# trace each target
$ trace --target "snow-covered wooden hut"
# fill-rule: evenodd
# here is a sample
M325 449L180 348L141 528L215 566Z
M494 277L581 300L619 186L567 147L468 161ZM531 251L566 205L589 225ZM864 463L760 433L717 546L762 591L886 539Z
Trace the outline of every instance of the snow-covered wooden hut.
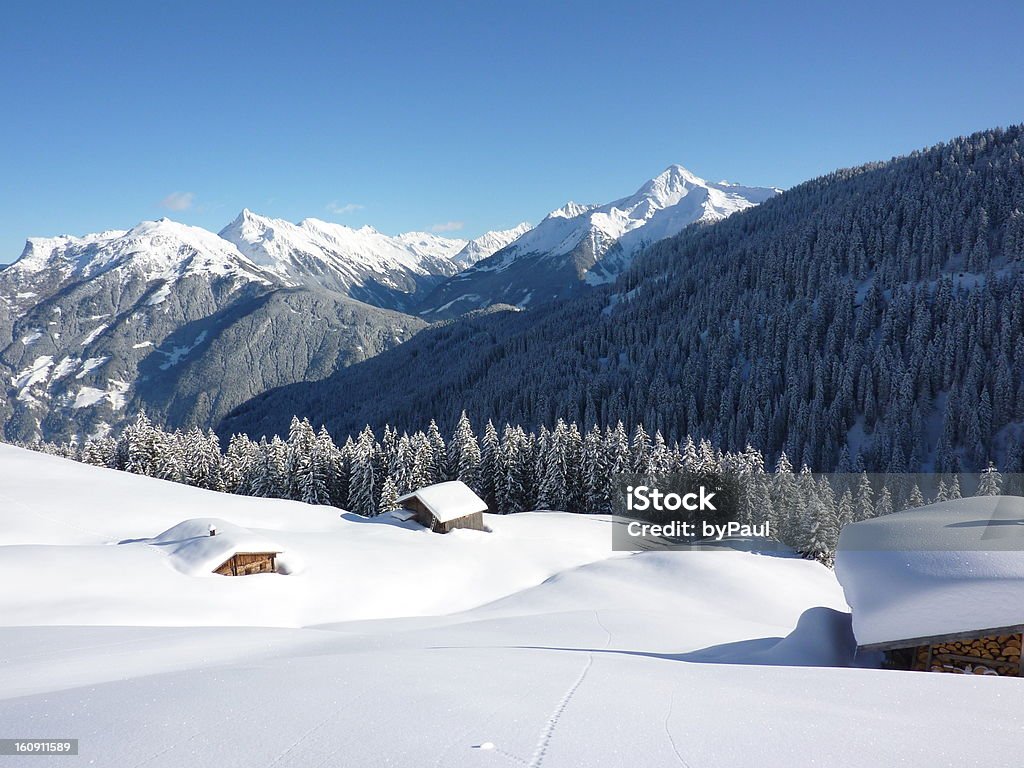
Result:
M488 507L467 485L460 481L448 481L421 488L399 498L398 502L402 508L411 511L418 522L434 532L447 533L456 528L464 528L485 531L482 514Z
M1024 497L976 497L930 505L845 526L841 535L834 569L852 610L853 626L859 651L884 651L887 666L893 668L986 675L1022 676L1021 651L1024 638Z
M261 573L274 573L278 571L277 557L283 552L282 548L263 536L224 520L213 518L197 518L181 522L148 542L169 557L175 568L188 575L217 574L231 576L240 576Z

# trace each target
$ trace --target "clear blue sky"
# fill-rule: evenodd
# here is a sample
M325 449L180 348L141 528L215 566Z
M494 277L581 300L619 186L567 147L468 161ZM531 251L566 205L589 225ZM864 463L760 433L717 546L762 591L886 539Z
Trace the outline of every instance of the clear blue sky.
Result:
M1018 0L973 6L952 2L906 3L585 2L443 3L45 3L5 2L0 46L0 262L16 259L26 236L118 229L164 215L217 230L244 208L293 220L311 216L393 233L450 224L466 236L539 218L568 199L601 203L628 193L673 161L709 178L786 187L837 167L882 159L974 130L1024 121L1024 4Z

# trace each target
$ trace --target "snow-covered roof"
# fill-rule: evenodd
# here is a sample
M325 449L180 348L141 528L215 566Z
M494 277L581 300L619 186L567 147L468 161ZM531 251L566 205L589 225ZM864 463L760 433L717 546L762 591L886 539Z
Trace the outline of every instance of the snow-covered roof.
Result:
M922 639L972 631L1024 625L1024 497L976 497L934 504L845 526L840 539L834 568L853 613L853 627L859 646Z
M279 553L283 551L281 547L264 537L250 530L218 518L196 518L181 522L147 542L161 549L172 561L175 568L188 575L198 575L212 572L235 554L244 553ZM215 530L217 535L210 536L211 525Z
M487 504L475 494L466 484L460 481L450 481L436 484L419 489L397 499L400 504L414 497L424 504L439 522L447 522L473 513L487 511Z

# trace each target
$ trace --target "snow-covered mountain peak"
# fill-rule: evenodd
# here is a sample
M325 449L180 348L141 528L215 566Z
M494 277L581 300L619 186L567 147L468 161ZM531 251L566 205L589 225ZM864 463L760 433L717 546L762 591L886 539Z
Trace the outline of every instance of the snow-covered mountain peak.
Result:
M414 231L398 235L396 239L415 251L424 255L437 256L442 255L450 259L467 244L468 240L457 238L451 238L428 232Z
M662 172L647 182L644 186L677 186L681 184L698 185L702 185L706 184L705 180L693 173L688 169L680 164L671 164Z
M674 164L658 175L644 183L633 197L648 200L660 207L665 207L676 203L683 196L694 189L707 186L707 182L680 165Z
M692 224L713 222L779 194L777 189L710 183L675 163L641 185L633 194L603 205L582 205L572 201L547 215L539 225L436 289L422 306L424 315L439 312L455 314L498 302L522 305L572 293L580 280L593 285L611 281L630 264L635 254L651 243L670 237Z
M599 206L595 204L581 204L574 201L569 201L563 206L549 213L545 218L548 219L571 219L581 215Z
M265 281L265 275L230 243L202 228L163 218L155 221L143 221L128 230L115 230L78 237L67 235L49 238L30 238L20 260L4 271L17 281L49 280L52 276L62 280L72 277L89 278L115 269L145 280L170 279L186 274L233 275L248 280Z
M255 263L261 265L291 284L315 284L352 295L374 303L381 301L388 303L416 290L418 281L447 277L458 270L451 258L464 247L466 241L441 237L430 233L409 233L393 237L382 233L370 226L355 228L314 218L306 218L296 223L257 215L246 210L220 232L220 237L230 242Z
M131 239L143 240L159 237L175 238L183 241L195 243L203 243L214 248L222 248L224 244L215 242L220 238L205 229L172 220L166 217L155 220L145 220L137 224L126 232L124 236Z
M5 269L11 272L26 275L32 274L55 267L68 268L73 266L60 257L71 251L88 252L91 248L99 247L108 241L124 236L127 233L123 230L111 230L82 236L64 235L49 237L31 237L26 240L26 245L18 260Z
M533 226L523 221L515 227L505 230L488 231L483 235L468 242L465 246L453 259L460 268L468 267L489 256L510 244L529 231Z
M673 235L689 224L700 221L713 221L760 202L777 193L774 189L762 189L709 183L679 164L672 164L656 176L643 183L634 194L604 205L583 205L571 202L549 214L539 226L516 241L513 246L517 253L547 253L555 255L572 253L582 243L591 243L597 261L616 240L629 257L644 244ZM641 238L637 235L627 236L649 226Z

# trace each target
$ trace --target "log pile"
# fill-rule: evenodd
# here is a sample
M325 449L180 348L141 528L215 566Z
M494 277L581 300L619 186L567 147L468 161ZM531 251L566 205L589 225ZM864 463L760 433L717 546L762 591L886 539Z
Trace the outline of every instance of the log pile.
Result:
M963 674L1010 676L1021 676L1021 664L1022 633L1017 634L981 636L976 638L954 640L917 647L915 651L914 670Z

